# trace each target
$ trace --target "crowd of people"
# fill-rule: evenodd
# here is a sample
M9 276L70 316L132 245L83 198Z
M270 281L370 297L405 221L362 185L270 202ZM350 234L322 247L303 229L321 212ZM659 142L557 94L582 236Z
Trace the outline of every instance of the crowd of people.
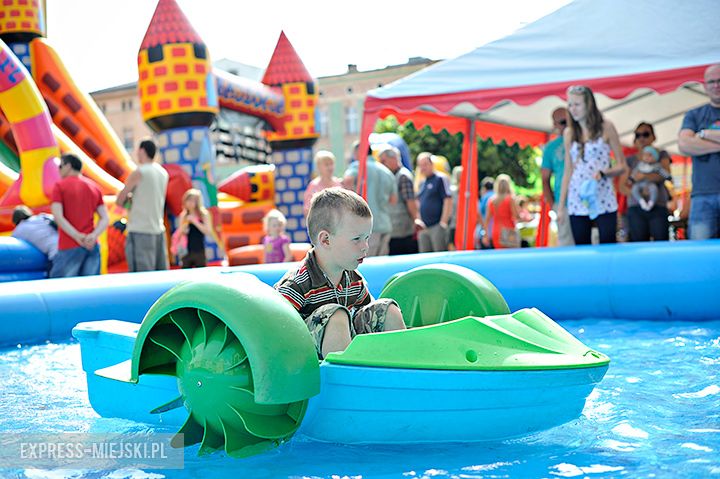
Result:
M427 152L420 153L417 158L417 170L415 174L403 165L400 149L388 144L375 146L374 155L369 155L366 165L366 200L372 213L373 223L369 245L368 256L379 256L448 250L452 242L450 234L450 224L453 211L453 197L450 177L438 163L438 158ZM353 155L339 183L342 188L357 192L359 165L357 159L358 142L353 147ZM327 188L338 186L338 182L331 178L331 173L325 173L327 180L313 180L308 187L305 197L307 206L313 195ZM314 158L319 171L323 162L323 168L334 168L335 158L331 152L319 151Z
M629 241L668 240L671 196L671 155L654 145L656 139L653 125L642 120L634 130L634 153L626 158L615 125L599 111L592 90L586 86L570 86L567 91L567 107L552 111L553 139L544 146L541 170L544 202L556 213L558 246L615 242L626 235ZM400 151L390 144L375 146L366 163L366 198L372 221L365 257L453 250L460 166L450 175L441 158L426 151L417 155L414 172L404 165ZM51 195L51 214L36 214L21 204L13 213L14 236L29 242L48 256L49 277L100 274L99 236L108 226L108 216L99 187L82 175L82 161L74 154L64 154L59 161L60 178ZM703 84L711 102L686 113L678 139L679 151L692 157L692 190L687 226L690 239L720 238L720 64L706 68ZM169 173L155 160L157 147L151 139L141 141L136 151L138 168L130 174L115 201L129 212L125 250L129 272L168 269L168 248L165 227L165 202ZM528 245L520 236L518 225L533 220L528 199L517 195L508 174L481 180L475 246L479 248L514 248ZM199 190L191 189L184 194L171 249L185 268L206 266L205 239L214 236L212 222ZM356 142L350 162L342 177L335 177L336 159L330 151L317 151L314 162L316 177L308 184L303 208L309 225L313 200L321 191L341 189L355 191L359 186ZM283 213L272 209L263 220L265 235L262 241L266 262L293 261ZM621 213L618 198L626 200L626 209Z
M320 150L315 156L316 178L308 184L304 207L311 248L299 265L293 265L274 287L297 310L310 331L319 358L346 348L355 335L404 329L403 313L393 299L374 300L357 268L369 256L437 251L451 249L460 170L454 170L452 180L438 157L426 151L417 155L415 174L403 165L399 149L382 144L367 162L367 202L355 190L360 185L357 150L342 178L334 177L336 162L333 153ZM653 125L641 121L634 131L635 154L625 157L616 128L598 109L593 92L586 86L571 86L567 91L568 105L551 113L556 138L544 147L542 166L543 200L556 212L559 245L591 244L596 226L598 243L614 243L623 220L618 214L620 193L627 197L627 219L630 241L668 240L670 154L652 145L656 140ZM49 277L99 274L100 266L99 235L108 227L108 215L99 188L81 175L82 163L76 155L65 154L59 164L61 179L52 191L51 215L33 213L22 205L13 212L14 235L33 244L49 257ZM679 148L693 160L693 192L688 225L691 239L720 238L720 65L713 65L705 73L705 87L711 102L686 113L679 136ZM130 211L126 249L129 271L141 271L168 268L164 215L168 175L154 160L157 146L150 140L144 140L137 150L138 167L128 178L116 202ZM524 245L517 224L531 220L527 198L516 195L508 174L481 180L476 246L480 248L516 248ZM176 231L172 237L173 252L183 243L182 267L197 267L206 265L205 238L215 234L199 190L191 189L184 194ZM263 218L265 262L293 261L284 214L274 208Z
M653 146L656 140L653 124L641 121L634 130L634 154L625 158L614 126L597 108L593 92L586 86L573 86L568 89L568 108L553 111L553 127L557 138L546 145L543 156L542 171L544 200L557 213L558 245L589 244L592 240L591 227L597 227L599 243L613 243L626 236L629 241L669 240L669 207L673 202L672 194L671 157L668 152ZM681 152L692 157L692 190L689 203L680 211L680 216L689 215L687 226L689 239L720 238L720 65L712 65L704 72L704 86L711 102L686 113L678 137L678 145ZM620 211L617 198L624 198L627 202L625 211Z

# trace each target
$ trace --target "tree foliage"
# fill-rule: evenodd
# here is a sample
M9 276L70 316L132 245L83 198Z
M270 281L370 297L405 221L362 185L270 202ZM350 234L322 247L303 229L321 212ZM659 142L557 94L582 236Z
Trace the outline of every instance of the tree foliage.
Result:
M527 189L534 189L540 181L540 169L536 161L538 154L537 149L532 147L520 148L517 144L507 145L504 141L497 144L488 139L479 139L477 143L479 180L486 176L496 177L500 173L508 174L517 186ZM376 124L375 131L379 133L390 132L395 132L409 145L413 163L420 152L425 151L446 157L451 167L460 165L463 139L462 133L452 135L445 130L435 134L428 126L418 130L411 121L401 125L394 116L390 116Z

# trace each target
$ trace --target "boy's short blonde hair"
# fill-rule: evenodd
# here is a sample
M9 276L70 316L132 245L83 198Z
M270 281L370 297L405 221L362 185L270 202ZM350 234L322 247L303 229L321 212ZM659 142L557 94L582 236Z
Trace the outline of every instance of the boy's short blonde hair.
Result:
M314 159L314 163L316 167L318 165L320 161L325 160L329 160L335 163L336 159L333 153L329 151L325 150L320 150L315 154Z
M275 219L283 225L287 225L287 220L285 216L282 212L277 209L272 209L263 217L262 221L264 230L267 232L269 222L271 219Z
M314 244L320 231L325 230L332 234L336 233L342 217L348 214L350 214L363 218L372 218L372 214L366 201L360 196L354 192L340 187L334 187L325 189L315 194L312 199L307 218L307 227L311 243Z

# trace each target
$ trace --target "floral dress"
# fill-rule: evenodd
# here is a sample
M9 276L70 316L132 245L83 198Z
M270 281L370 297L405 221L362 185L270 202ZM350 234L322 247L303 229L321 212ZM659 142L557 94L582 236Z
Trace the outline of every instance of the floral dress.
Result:
M611 168L610 153L610 148L604 138L600 137L584 143L584 153L583 158L579 158L580 146L579 142L573 142L570 151L570 156L573 166L573 170L569 185L568 196L568 214L575 216L590 216L587 205L581 201L580 193L583 182L594 178L596 173L600 170L605 170ZM597 202L598 214L611 213L617 211L618 205L616 196L611 178L604 177L598 180Z

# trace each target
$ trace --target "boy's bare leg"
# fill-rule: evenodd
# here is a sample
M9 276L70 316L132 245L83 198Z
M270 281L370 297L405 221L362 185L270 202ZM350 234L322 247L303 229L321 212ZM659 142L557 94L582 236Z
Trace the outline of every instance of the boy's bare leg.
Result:
M344 310L337 310L330 318L325 328L321 349L323 358L330 352L334 352L343 351L349 344L351 340L348 316Z
M392 304L388 307L386 316L384 330L387 331L399 330L406 329L406 326L403 320L402 314L399 308L396 305Z

